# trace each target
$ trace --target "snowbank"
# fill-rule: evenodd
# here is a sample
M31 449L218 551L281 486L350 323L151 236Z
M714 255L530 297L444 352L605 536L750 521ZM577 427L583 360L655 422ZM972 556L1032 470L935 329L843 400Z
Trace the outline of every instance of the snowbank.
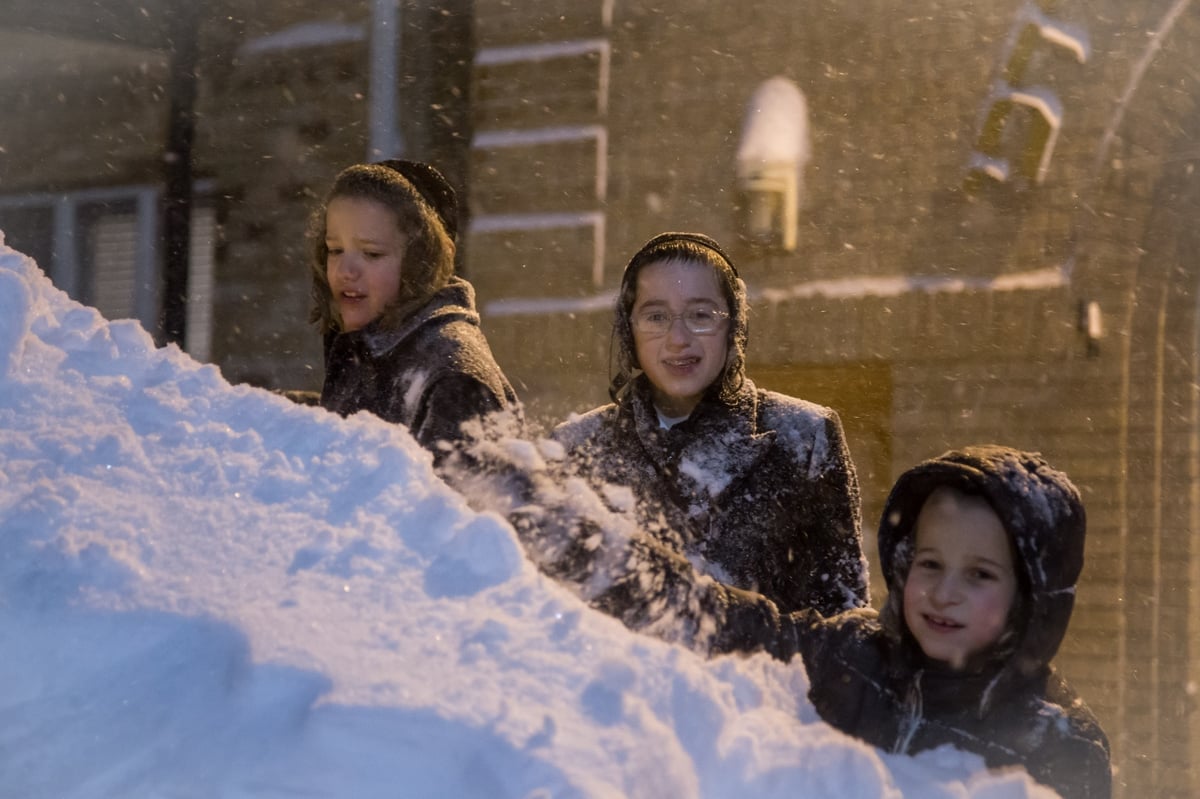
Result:
M1005 799L1046 795L1021 773L988 774L977 757L943 749L915 758L885 756L824 726L807 701L804 669L760 657L703 660L689 652L628 631L537 573L500 516L476 513L433 474L429 458L405 431L364 415L345 420L250 387L228 385L215 367L198 364L173 346L160 350L134 321L108 322L56 289L31 260L0 244L0 648L0 767L7 797L788 797L893 797Z

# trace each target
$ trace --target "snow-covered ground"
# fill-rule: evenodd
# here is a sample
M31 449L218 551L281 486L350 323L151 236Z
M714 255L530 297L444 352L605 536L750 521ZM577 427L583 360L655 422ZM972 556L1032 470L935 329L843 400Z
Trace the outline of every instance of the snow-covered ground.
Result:
M942 749L914 758L886 755L820 723L807 698L804 670L763 656L704 658L627 630L536 571L502 517L477 513L432 473L429 456L401 429L364 415L345 420L253 388L228 385L215 367L198 364L174 347L159 350L135 321L107 321L56 289L31 260L0 244L0 781L3 797L488 797L880 797L1008 799L1050 795L1020 772L988 773L975 756Z

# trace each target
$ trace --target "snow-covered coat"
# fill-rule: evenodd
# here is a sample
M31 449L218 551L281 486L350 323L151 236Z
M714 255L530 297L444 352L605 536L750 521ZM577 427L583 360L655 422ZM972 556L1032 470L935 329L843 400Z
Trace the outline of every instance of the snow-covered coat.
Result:
M725 583L764 594L784 610L807 607L829 614L867 604L867 568L862 549L858 484L838 415L828 408L757 388L747 379L732 403L708 396L687 419L668 430L660 426L644 376L640 376L622 403L606 405L562 424L553 433L579 470L595 483L628 487L636 500L639 525Z
M463 439L462 423L505 408L518 409L517 396L495 360L481 329L470 283L454 277L418 309L393 327L384 328L378 320L356 331L325 335L325 379L319 403L325 408L345 416L364 409L387 421L407 426L418 442L438 455L444 452L437 443Z
M990 768L1018 765L1068 799L1106 799L1112 794L1108 741L1095 717L1050 664L1066 632L1083 559L1086 518L1075 486L1038 456L991 445L952 452L919 465L899 478L883 512L879 535L881 566L890 591L882 614L869 610L851 611L826 620L806 611L777 617L768 602L727 592L722 604L726 613L715 651L746 650L758 643L783 660L801 652L811 682L810 697L824 721L889 752L912 754L946 744L981 755ZM981 494L997 513L1014 542L1021 597L1012 631L974 671L954 671L927 660L903 623L903 586L912 554L914 522L927 496L942 484Z

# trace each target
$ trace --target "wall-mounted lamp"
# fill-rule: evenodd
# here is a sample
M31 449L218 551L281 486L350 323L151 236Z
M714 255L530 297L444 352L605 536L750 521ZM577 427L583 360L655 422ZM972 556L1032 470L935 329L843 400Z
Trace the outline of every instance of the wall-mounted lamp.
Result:
M1095 356L1099 354L1099 343L1103 335L1103 322L1100 304L1096 301L1080 300L1078 328L1085 336L1087 351L1088 356Z
M738 231L744 241L754 247L766 250L793 251L797 245L798 214L802 199L803 170L810 157L807 104L804 95L791 80L774 76L759 86L748 105L736 161Z

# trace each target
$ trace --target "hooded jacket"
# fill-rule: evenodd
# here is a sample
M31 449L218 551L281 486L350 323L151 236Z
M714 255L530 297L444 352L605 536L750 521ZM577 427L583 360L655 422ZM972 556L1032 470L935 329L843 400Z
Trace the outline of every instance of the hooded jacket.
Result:
M783 609L814 608L827 615L867 604L867 568L861 544L858 484L838 416L829 408L756 388L747 378L731 403L710 395L701 401L689 418L669 429L661 429L645 376L639 376L621 402L601 407L559 426L553 433L581 472L594 483L629 487L635 497L638 526L671 548L686 555L721 582L763 594Z
M749 650L761 645L781 660L801 652L810 681L810 697L825 722L888 752L911 754L947 744L981 755L990 768L1018 765L1068 799L1106 799L1112 795L1108 740L1095 717L1050 664L1067 630L1082 562L1086 520L1078 492L1065 475L1052 469L1039 455L988 445L950 452L914 467L899 478L887 501L879 529L880 560L890 592L882 613L856 610L827 619L805 611L774 618L774 609L759 599L719 589L723 628L712 648L716 651ZM995 511L1012 540L1021 595L1011 630L975 670L955 671L926 659L903 621L904 582L912 556L914 523L926 499L938 486L949 486L982 496Z
M1082 567L1086 520L1079 494L1065 475L1052 469L1039 455L986 444L946 453L901 475L888 498L879 529L880 559L889 590L882 614L865 607L826 618L809 609L782 614L771 599L699 575L680 553L638 530L594 550L573 543L559 530L552 546L525 531L532 549L557 556L542 567L582 587L581 595L593 606L616 617L632 629L646 632L707 655L762 650L785 662L801 653L810 683L809 696L821 717L833 727L886 751L909 755L946 745L980 755L990 769L1019 766L1066 799L1109 799L1113 790L1108 741L1095 716L1050 664L1068 628L1076 584ZM903 591L912 554L914 524L925 501L938 486L953 486L986 499L1012 540L1020 596L1007 633L968 669L957 671L926 658L903 623Z
M456 276L419 308L394 326L384 326L378 320L356 331L325 335L325 379L320 400L322 407L345 416L365 409L385 420L407 426L419 444L439 454L438 442L463 440L462 423L505 408L519 408L515 393L497 364L481 330L472 285Z

